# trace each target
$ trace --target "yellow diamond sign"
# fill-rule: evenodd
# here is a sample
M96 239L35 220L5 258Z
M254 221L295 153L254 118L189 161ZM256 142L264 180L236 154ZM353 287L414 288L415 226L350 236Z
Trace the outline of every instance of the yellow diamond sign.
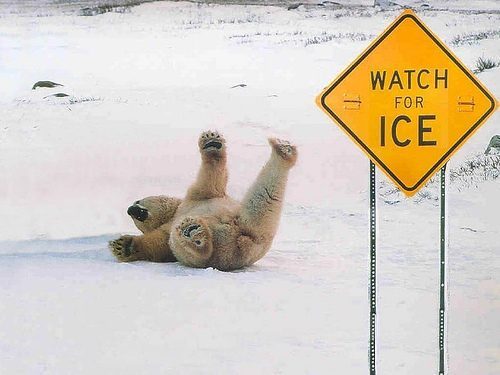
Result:
M412 196L433 176L496 109L496 100L468 69L458 59L423 23L412 11L406 10L344 71L317 97L317 103L387 175L407 196Z

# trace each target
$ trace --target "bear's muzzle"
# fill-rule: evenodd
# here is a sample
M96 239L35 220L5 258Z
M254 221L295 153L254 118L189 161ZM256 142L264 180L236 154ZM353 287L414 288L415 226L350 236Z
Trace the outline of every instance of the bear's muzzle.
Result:
M127 214L134 218L135 219L141 222L145 221L148 217L148 210L144 207L137 204L134 204L127 209Z

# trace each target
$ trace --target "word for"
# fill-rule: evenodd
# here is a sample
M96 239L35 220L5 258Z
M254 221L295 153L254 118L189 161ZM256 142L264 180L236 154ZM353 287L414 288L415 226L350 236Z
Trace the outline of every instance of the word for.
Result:
M395 99L395 103L394 101L395 108L398 108L402 106L407 109L414 107L415 108L423 108L423 97L421 96L412 97L410 96L405 96L404 98L400 96L396 96Z

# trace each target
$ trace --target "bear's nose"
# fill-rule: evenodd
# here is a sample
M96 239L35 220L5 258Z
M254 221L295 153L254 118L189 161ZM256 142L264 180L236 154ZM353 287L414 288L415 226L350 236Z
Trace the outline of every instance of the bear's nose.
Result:
M142 222L146 220L148 216L148 210L139 206L134 204L127 209L127 214L138 220Z

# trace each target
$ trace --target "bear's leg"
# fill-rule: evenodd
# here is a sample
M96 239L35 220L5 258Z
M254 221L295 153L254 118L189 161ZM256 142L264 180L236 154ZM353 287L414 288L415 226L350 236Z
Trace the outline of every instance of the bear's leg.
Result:
M223 198L226 194L226 188L228 176L226 165L226 148L224 139L217 131L208 131L201 134L198 143L202 160L202 164L199 170L197 178L195 182L188 190L186 197L189 200L201 200L215 198Z
M170 228L171 224L167 223L154 230L139 236L134 236L126 235L122 236L116 240L109 242L109 247L114 256L120 261L125 262L129 262L141 260L147 260L155 262L175 262L176 260L169 246Z
M243 242L247 243L249 238L255 243L265 243L270 245L279 225L279 221L283 203L283 199L289 170L295 164L297 157L297 151L296 146L290 144L289 142L276 139L269 139L269 143L272 148L272 153L270 159L263 168L253 185L250 188L243 199L239 219L239 226L241 233L248 238Z
M180 223L172 232L170 243L171 247L176 258L182 263L192 267L203 268L208 266L207 263L211 256L213 251L213 239L211 231L206 222L201 218L185 217Z

